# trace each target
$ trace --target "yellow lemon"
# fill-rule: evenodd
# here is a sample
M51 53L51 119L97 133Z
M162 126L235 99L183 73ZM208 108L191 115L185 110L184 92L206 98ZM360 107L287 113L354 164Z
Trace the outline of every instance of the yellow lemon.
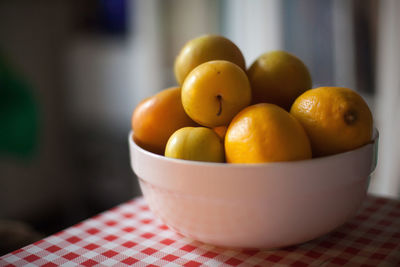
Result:
M246 69L245 60L239 48L231 41L223 36L215 35L203 35L187 42L181 50L175 60L174 67L175 76L178 84L182 85L187 75L197 66L208 61L215 60L226 60L235 63L244 70Z
M227 163L255 163L299 160L308 159L312 157L310 143L305 131L301 125L295 118L282 108L274 104L261 103L250 106L246 108L236 115L229 126L225 136L225 150Z
M280 106L289 111L292 104L297 97L305 91L311 88L312 84L311 77L307 67L305 65L300 59L287 52L278 50L266 53L260 56L249 68L248 73L249 80L251 84L253 97L252 103L272 103Z
M334 154L354 149L367 143L371 140L373 125L373 120L371 112L368 106L361 96L351 89L339 87L321 87L307 91L297 98L292 107L290 113L300 121L309 136L313 151L314 156L322 156Z
M193 120L203 126L214 127L224 125L228 125L232 118L242 109L251 103L251 88L247 76L244 71L235 64L228 61L219 60L209 61L198 66L188 75L182 86L182 103L185 111Z
M172 134L167 143L165 151L165 156L168 157L189 160L216 162L224 162L224 151L223 144L219 136L211 129L204 127L185 127L178 130Z

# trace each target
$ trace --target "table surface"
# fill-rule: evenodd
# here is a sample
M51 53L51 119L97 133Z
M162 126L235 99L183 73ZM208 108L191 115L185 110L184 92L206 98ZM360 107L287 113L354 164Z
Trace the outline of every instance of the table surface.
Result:
M373 196L368 196L358 214L351 220L331 233L312 241L299 245L277 250L243 249L227 249L204 244L182 236L171 230L160 221L155 218L142 197L134 199L37 242L0 257L0 266L116 266L134 265L143 266L285 266L338 266L342 265L355 266L400 266L400 201Z

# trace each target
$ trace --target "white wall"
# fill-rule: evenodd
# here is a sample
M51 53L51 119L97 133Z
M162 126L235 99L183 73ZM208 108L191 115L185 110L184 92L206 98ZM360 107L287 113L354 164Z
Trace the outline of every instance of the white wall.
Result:
M69 42L67 50L67 65L66 69L69 83L68 88L67 101L72 104L67 108L70 116L77 119L77 124L98 127L129 131L132 112L139 101L161 90L163 85L162 64L162 51L160 47L162 43L160 30L160 15L159 2L154 0L131 2L131 18L128 36L123 38L94 34L87 34L77 36Z
M249 67L255 59L262 54L271 50L283 49L283 38L281 20L281 1L277 0L257 0L249 1L234 0L230 1L226 1L226 10L222 13L225 15L223 23L224 33L225 35L238 45L245 57L247 66Z
M370 192L400 198L400 104L400 49L400 1L394 0L381 0L379 8L380 12L379 15L378 46L377 81L376 88L377 92L376 99L376 108L375 113L376 125L380 132L378 163L375 175L372 181Z

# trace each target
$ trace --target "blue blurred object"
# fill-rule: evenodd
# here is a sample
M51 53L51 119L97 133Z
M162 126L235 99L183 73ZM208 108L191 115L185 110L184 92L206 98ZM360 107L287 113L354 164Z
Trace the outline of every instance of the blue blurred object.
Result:
M99 6L98 14L99 16L99 25L102 31L115 35L124 35L127 33L128 23L127 4L128 6L127 0L99 0L98 4Z

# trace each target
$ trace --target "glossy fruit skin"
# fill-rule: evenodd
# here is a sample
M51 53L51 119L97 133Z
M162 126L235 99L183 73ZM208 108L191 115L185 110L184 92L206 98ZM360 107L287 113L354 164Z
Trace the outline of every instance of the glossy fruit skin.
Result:
M181 89L178 87L173 87L164 90L151 97L140 102L135 109L132 116L132 129L134 133L133 137L136 143L143 148L151 152L159 154L164 154L165 146L169 138L176 130L186 126L194 126L198 125L188 117L183 108L181 101Z
M371 112L367 104L359 94L349 88L337 87L320 87L308 91L297 98L292 107L290 113L298 119L305 129L310 139L314 156L325 156L339 153L351 150L359 147L371 141L373 126L373 120Z
M187 75L197 66L208 61L217 60L226 60L235 63L244 70L246 70L245 60L241 51L233 42L223 36L215 35L203 35L187 42L182 48L175 60L174 67L174 71L176 79L179 85L182 85Z
M276 50L261 55L250 67L247 72L252 89L252 104L261 103L270 103L278 105L288 111L295 99L305 91L312 87L312 83L311 76L307 67L299 58L285 51Z
M245 72L235 64L228 61L220 60L215 60L204 63L195 68L187 77L182 86L182 103L186 112L194 121L203 126L211 127L211 128L224 125L228 125L233 117L242 109L251 103L251 90L249 82Z
M286 161L302 160L312 158L310 143L305 131L301 125L295 118L282 108L273 104L261 103L247 107L234 117L228 128L225 138L225 143L226 159L228 163L256 163Z
M178 130L170 137L166 146L165 153L166 157L189 160L215 162L224 162L224 150L222 141L218 135L211 129L204 127L185 127Z

